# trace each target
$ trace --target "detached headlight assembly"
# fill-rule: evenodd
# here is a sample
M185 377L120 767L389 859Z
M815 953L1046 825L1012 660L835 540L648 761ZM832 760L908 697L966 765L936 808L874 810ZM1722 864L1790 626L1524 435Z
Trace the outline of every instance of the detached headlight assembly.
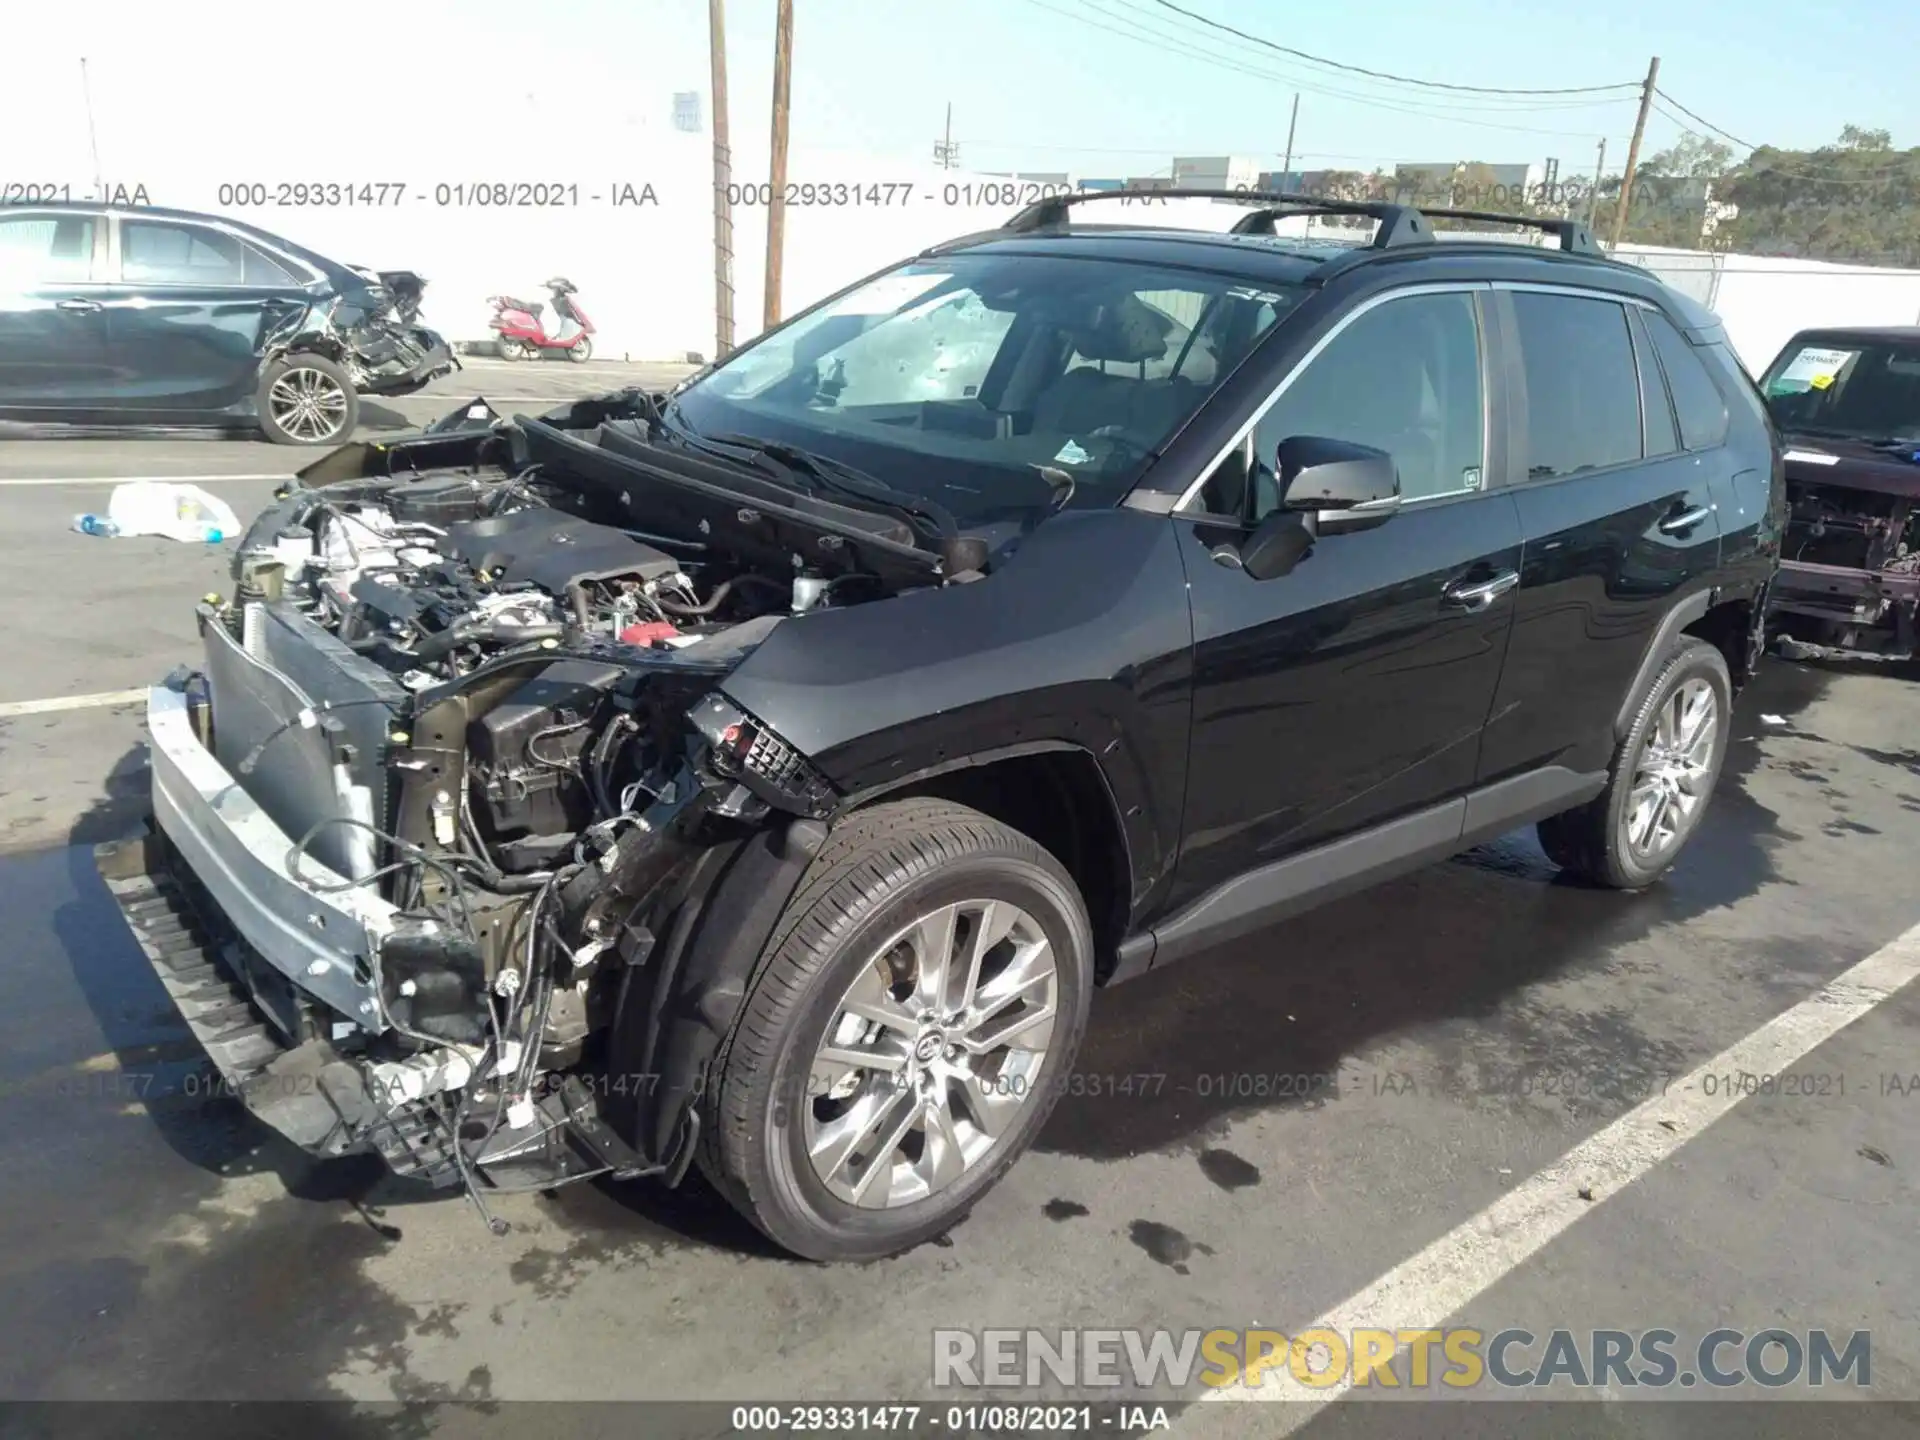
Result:
M688 716L708 745L708 764L717 776L736 781L775 809L817 818L830 814L837 797L830 783L792 745L718 693L711 693L695 705Z

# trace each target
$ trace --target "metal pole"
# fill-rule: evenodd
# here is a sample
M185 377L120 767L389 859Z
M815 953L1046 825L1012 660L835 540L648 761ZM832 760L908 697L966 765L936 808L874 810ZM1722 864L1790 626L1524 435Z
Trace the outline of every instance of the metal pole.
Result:
M86 57L80 57L80 67L84 101L88 120L89 136L93 164L95 196L99 199L105 201L104 185L99 158L94 117L91 102L90 85Z
M728 134L724 10L724 0L709 0L710 50L712 100L713 160L715 203L716 360L724 358L733 347L734 330L732 264L732 208L729 195L731 166Z
M793 9L792 0L779 0L777 12L767 243L763 305L763 324L770 329L780 321L788 140Z
M1617 247L1621 240L1630 206L1631 192L1644 131L1655 90L1659 65L1659 57L1652 58L1643 89L1640 106L1631 140L1611 233L1611 246Z
M1297 91L1293 97L1282 173L1284 177L1290 176L1299 105L1299 95ZM1283 185L1289 183L1283 178Z
M1590 191L1586 222L1590 230L1595 221L1599 188L1603 178L1606 150L1606 141L1604 137L1598 141L1598 152L1592 187Z

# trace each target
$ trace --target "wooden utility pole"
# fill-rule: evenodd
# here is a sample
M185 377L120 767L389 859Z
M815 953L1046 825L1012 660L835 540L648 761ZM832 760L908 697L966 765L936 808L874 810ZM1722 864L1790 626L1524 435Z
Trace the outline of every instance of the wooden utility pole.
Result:
M943 140L935 143L933 150L935 162L941 169L954 169L958 163L958 150L951 138L952 107L950 101L946 108L946 120Z
M1289 183L1284 177L1290 176L1299 105L1299 95L1297 91L1293 97L1283 167L1283 185Z
M1660 58L1652 58L1643 89L1639 110L1631 139L1620 192L1612 225L1611 246L1617 247L1621 240L1630 204L1631 192L1644 131L1655 91Z
M781 295L789 119L793 0L778 0L773 91L770 184L763 311L763 324L768 329L778 324L781 316Z
M86 59L82 56L79 62L83 95L88 121L90 146L94 173L94 190L96 198L104 204L107 198L99 159L98 146Z
M734 324L732 263L733 259L732 208L730 198L731 174L726 76L724 0L709 0L710 50L712 101L713 162L715 201L716 360L724 358L733 348Z
M1598 141L1598 152L1593 182L1589 197L1586 222L1590 230L1594 223L1597 212L1598 195L1603 176L1606 150L1606 141L1604 137Z

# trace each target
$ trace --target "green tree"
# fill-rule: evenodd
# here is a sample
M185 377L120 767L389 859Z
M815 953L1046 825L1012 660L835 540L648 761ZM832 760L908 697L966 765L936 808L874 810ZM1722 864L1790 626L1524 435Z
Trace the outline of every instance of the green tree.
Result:
M1637 167L1623 240L1634 243L1701 249L1708 203L1726 203L1725 185L1737 166L1732 148L1718 141L1688 134L1673 146L1647 157ZM1611 237L1623 176L1613 175L1602 179L1594 220L1595 233ZM1734 236L1718 227L1705 248L1725 248Z
M1805 151L1759 146L1726 181L1724 198L1741 208L1731 236L1741 249L1756 253L1862 263L1920 266L1920 148L1895 150L1888 131L1847 125L1833 144Z

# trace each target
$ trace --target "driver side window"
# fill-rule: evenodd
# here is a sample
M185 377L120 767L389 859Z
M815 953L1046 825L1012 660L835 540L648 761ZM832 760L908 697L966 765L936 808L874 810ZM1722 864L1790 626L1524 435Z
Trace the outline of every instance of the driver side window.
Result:
M1315 436L1375 447L1394 457L1405 502L1476 491L1482 487L1485 461L1485 415L1479 332L1473 294L1463 291L1414 295L1389 300L1358 316L1308 363L1255 426L1249 440L1222 461L1200 492L1205 510L1236 515L1255 523L1279 506L1282 496L1275 466L1280 443L1291 436Z

